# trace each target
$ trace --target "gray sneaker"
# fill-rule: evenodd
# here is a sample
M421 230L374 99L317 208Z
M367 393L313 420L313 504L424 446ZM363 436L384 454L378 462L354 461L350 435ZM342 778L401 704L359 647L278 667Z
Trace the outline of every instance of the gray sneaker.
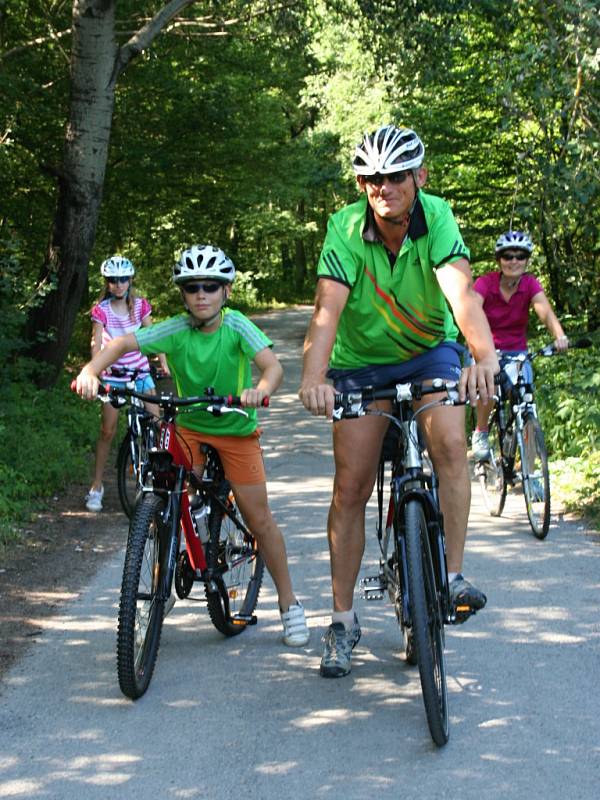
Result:
M342 622L331 623L323 639L325 644L319 672L322 677L333 678L343 677L351 672L351 659L352 651L360 639L361 631L356 613L352 627L348 630Z
M472 436L472 448L473 458L477 461L484 461L489 460L490 455L488 431L475 431Z
M459 573L450 583L449 587L450 597L452 604L455 609L462 606L469 606L472 611L481 610L486 605L487 599L486 595L469 582Z

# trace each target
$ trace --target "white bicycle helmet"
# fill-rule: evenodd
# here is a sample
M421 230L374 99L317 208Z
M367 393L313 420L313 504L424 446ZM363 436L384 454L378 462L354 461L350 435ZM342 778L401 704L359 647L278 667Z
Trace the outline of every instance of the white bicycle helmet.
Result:
M119 256L112 256L104 261L101 265L101 273L104 278L133 276L136 272L132 263L129 259Z
M502 234L497 240L495 248L495 254L498 255L504 251L512 248L526 251L530 256L533 251L534 247L533 243L529 235L523 232L515 231L509 231Z
M176 284L182 283L192 278L209 278L225 283L233 283L235 276L235 268L233 262L218 248L208 245L195 245L183 251L178 261L173 268L173 279Z
M398 128L391 124L381 127L373 133L366 133L361 143L356 146L353 162L353 168L356 175L370 175L378 173L383 175L401 171L406 171L419 168L423 163L425 151L424 145L416 133L412 129L404 128Z

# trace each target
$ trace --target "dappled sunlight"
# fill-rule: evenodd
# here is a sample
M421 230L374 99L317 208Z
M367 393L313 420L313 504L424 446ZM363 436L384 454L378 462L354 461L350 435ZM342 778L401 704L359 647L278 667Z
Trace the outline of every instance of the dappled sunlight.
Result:
M297 727L307 729L324 726L332 725L347 724L353 721L364 719L369 716L368 712L358 711L354 711L348 708L331 708L329 709L320 709L301 717L291 720L290 725Z

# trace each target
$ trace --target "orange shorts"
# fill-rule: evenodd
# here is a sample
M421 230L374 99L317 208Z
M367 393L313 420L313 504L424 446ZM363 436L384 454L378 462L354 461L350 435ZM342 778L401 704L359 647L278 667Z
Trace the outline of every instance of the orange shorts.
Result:
M186 428L178 427L177 431L184 449L186 448L192 453L192 461L195 466L203 464L205 460L200 448L202 444L207 444L213 447L219 454L224 469L225 477L233 484L251 485L265 483L266 479L261 447L259 442L260 434L258 430L246 437L232 436L212 435L191 430Z

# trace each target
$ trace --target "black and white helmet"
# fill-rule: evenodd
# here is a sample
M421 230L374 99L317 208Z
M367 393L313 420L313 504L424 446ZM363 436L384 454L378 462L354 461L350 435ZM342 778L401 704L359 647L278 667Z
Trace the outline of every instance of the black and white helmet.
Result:
M233 262L218 248L208 245L195 245L183 251L178 261L173 268L173 280L177 285L193 278L209 278L225 283L233 283L235 276L235 268Z
M533 243L529 235L523 232L515 231L508 231L500 236L496 242L495 253L497 255L508 249L519 249L525 251L530 255L533 251L534 247Z
M381 127L373 133L366 133L361 143L356 147L353 162L353 168L356 175L371 175L377 173L383 175L401 171L417 169L423 164L425 150L424 145L418 136L412 129L404 128L398 128L391 124Z
M133 276L136 272L132 263L129 259L115 255L105 260L101 265L101 273L104 278Z

